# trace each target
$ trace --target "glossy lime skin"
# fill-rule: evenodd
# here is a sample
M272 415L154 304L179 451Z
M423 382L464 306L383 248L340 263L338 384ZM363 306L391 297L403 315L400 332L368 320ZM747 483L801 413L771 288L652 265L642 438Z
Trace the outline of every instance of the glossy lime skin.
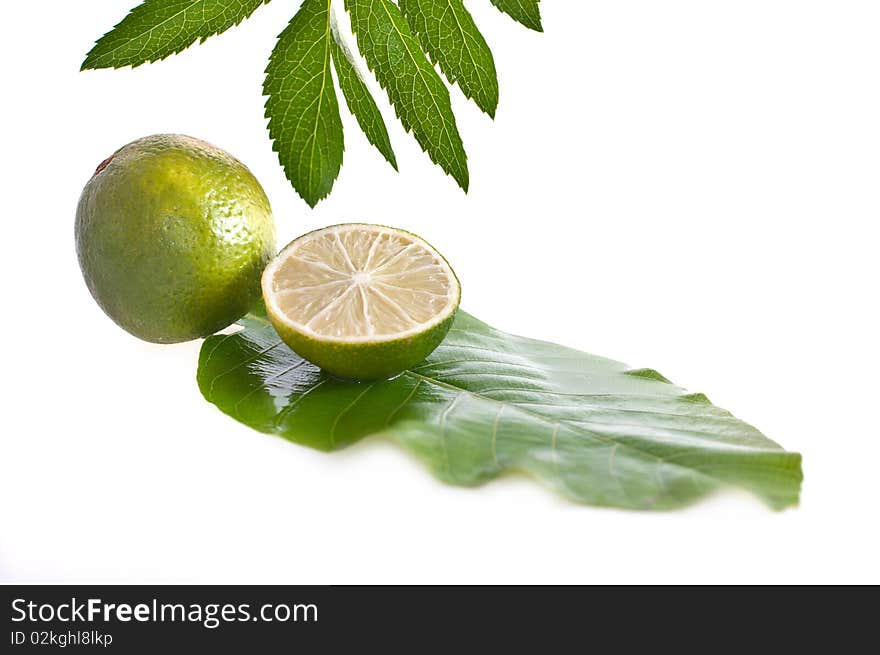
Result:
M419 334L397 339L364 343L342 343L316 339L290 328L283 318L276 315L268 308L269 319L281 338L295 353L336 377L344 380L369 381L391 378L419 364L440 345L454 322L455 312L437 325Z
M258 181L243 164L225 152L205 142L181 135L153 135L124 146L100 166L81 194L76 216L75 237L80 267L91 294L106 313L125 330L147 342L172 343L208 336L232 323L246 313L260 296L260 274L275 251L275 229L269 201Z

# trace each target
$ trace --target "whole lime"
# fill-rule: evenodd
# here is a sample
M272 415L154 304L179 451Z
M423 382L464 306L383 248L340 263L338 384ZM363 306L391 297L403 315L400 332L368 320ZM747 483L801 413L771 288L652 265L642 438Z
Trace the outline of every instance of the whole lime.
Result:
M121 327L143 340L159 343L174 343L210 335L234 322L248 311L260 296L260 275L275 250L275 230L269 201L257 180L243 164L224 151L198 139L179 135L154 135L126 145L101 164L83 190L77 210L75 232L79 263L90 293L105 312Z

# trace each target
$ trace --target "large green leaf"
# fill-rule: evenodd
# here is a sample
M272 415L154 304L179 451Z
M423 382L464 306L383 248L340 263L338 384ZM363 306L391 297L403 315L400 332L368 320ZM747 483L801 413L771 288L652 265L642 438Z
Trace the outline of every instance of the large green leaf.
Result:
M511 16L514 20L531 29L538 31L543 31L541 20L539 5L540 0L491 0L493 4L501 11Z
M372 383L351 383L334 380L283 345L263 314L252 314L241 322L245 329L235 333L207 338L200 353L198 381L202 394L224 412L250 427L322 450L335 450L370 436L390 438L416 454L439 479L455 485L478 485L509 471L523 471L575 501L599 505L644 509L669 509L685 505L722 486L746 488L777 510L797 503L802 476L800 455L785 451L754 428L711 404L703 394L688 394L651 369L631 369L623 364L549 343L505 334L460 311L454 326L444 343L422 364L392 380Z
M279 38L268 65L264 85L269 132L282 165L293 186L308 204L313 207L330 192L341 167L344 148L343 131L331 69L331 50L332 46L330 0L304 0L299 10Z
M344 0L360 50L380 84L386 91L402 124L415 138L431 159L456 180L463 190L468 190L469 178L466 155L451 106L449 91L422 50L421 45L396 5L389 0Z
M270 0L147 0L137 6L117 25L94 45L82 65L82 69L111 68L134 66L162 59L179 52L199 40L203 41L238 24Z
M397 0L400 8L412 29L417 35L424 49L439 66L451 83L457 83L466 97L472 98L483 111L494 117L498 102L498 88L497 75L493 56L484 38L461 0Z

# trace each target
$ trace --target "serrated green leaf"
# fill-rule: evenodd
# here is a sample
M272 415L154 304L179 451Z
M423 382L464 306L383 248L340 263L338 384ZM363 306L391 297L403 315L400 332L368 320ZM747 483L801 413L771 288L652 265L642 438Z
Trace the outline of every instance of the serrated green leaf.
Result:
M160 60L181 51L199 40L203 41L240 23L268 0L145 0L142 4L134 8L122 21L95 44L82 65L82 69L133 67L149 62Z
M333 40L332 57L341 90L348 106L370 143L374 145L396 171L397 163L384 120L378 107L362 77L353 56L338 30L335 20L331 20L331 28Z
M498 102L498 85L494 59L486 42L461 0L398 0L399 7L427 53L438 65L451 83L458 83L465 96L472 99L485 112L494 118Z
M525 26L536 31L543 32L540 13L539 4L540 0L491 0L493 5L501 11L507 14L515 20Z
M412 132L417 141L433 161L454 178L462 189L467 190L469 183L467 159L452 110L448 90L423 51L397 6L389 0L344 0L360 50L380 84L386 91L399 119L406 129Z
M414 453L440 480L457 485L478 485L511 471L524 472L577 502L636 509L669 509L684 506L723 486L746 488L777 510L797 503L802 478L800 454L787 452L749 425L714 405L702 394L688 394L650 369L631 369L623 364L552 344L505 334L460 311L446 341L422 364L392 380L372 383L347 383L331 378L287 349L263 315L255 313L241 322L245 329L235 334L211 336L202 346L197 380L204 397L230 416L253 428L322 450L336 450L367 437L388 437Z
M273 145L288 178L302 198L312 207L329 194L341 168L344 148L343 130L331 70L330 0L304 0L299 10L279 38L268 64L263 92L267 96L266 111Z

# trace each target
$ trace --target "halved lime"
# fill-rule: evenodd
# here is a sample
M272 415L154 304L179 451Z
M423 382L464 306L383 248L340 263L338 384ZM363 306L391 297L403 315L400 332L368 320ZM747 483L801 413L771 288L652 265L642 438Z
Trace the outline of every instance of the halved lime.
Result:
M399 229L367 224L342 224L318 230L295 239L267 267L262 276L263 294L270 320L282 339L299 355L338 377L357 380L379 379L392 376L419 363L439 345L450 328L460 301L460 285L450 265L432 246L417 236Z

